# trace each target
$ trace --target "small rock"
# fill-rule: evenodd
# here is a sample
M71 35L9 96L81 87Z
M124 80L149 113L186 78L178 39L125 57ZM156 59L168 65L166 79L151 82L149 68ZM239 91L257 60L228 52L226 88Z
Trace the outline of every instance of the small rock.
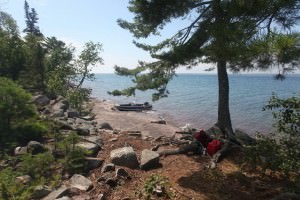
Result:
M49 104L50 102L50 100L47 96L43 95L38 95L34 97L33 96L33 101L36 105L41 106L45 106Z
M106 164L102 167L101 172L102 173L110 172L115 170L115 165L113 163L109 163L107 164Z
M41 200L55 200L55 199L63 197L66 193L67 194L68 189L67 188L66 186L62 186L56 190L53 191L44 198Z
M83 191L86 191L92 187L92 182L87 178L79 174L75 174L71 177L70 182L71 187L74 187L79 189Z
M154 191L158 197L159 197L163 196L164 192L163 193L163 188L162 187L158 185L158 187L157 185Z
M82 148L87 151L87 156L95 156L98 152L100 150L100 146L98 144L87 142L80 142L76 144L76 146Z
M27 151L34 155L36 154L45 152L46 149L45 148L42 144L36 141L30 141L27 145Z
M128 172L124 169L122 168L118 168L116 171L116 177L125 178L126 180L129 176Z
M118 140L118 138L112 138L108 141L111 142L119 141Z
M117 149L116 149L112 151L111 150L110 157L113 164L123 166L133 169L137 168L139 165L136 154L132 147L125 147Z
M141 166L140 164L141 169L142 169L146 170L155 168L159 166L159 154L156 152L146 149L142 151L141 158Z
M100 194L97 196L97 200L104 200L105 198L104 194Z
M60 198L54 199L57 200L71 200L71 198L67 196L65 196Z
M99 144L97 145L101 146L102 141L100 137L98 136L84 136L83 139L89 142Z
M87 136L90 135L90 132L89 128L85 127L79 127L77 128L76 129L76 130L78 134L79 135L83 136Z
M100 158L86 157L85 159L87 163L86 167L88 171L95 169L101 166L104 161L101 159Z
M16 177L16 180L21 183L24 184L26 184L32 181L32 178L28 175L24 175Z
M99 128L101 129L112 130L113 130L112 126L108 123L105 122L105 123L100 124Z
M19 155L23 155L27 153L27 147L16 147L14 151L14 155L17 155L15 156Z
M105 183L111 187L116 187L117 185L117 181L114 179L110 178L106 180Z
M73 109L69 109L67 112L68 119L69 118L74 118L79 117L79 113L75 110Z
M61 119L56 119L58 118L54 119L54 121L58 126L58 128L63 129L70 130L74 130L74 127L70 124L72 123L68 123L68 121L65 121Z
M49 188L45 186L39 185L40 186L36 186L34 189L32 196L32 198L36 199L40 199L46 196L51 192L50 188Z

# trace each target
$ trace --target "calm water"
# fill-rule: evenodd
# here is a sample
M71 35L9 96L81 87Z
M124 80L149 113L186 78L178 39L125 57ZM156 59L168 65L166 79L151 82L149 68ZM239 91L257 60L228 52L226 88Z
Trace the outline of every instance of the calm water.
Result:
M268 101L273 91L280 97L288 97L300 93L300 75L290 75L283 81L274 80L272 75L229 75L230 87L230 107L233 127L238 128L253 134L258 131L263 132L268 132L272 130L272 116L270 112L266 111L262 111L262 108ZM169 97L153 103L154 109L162 116L169 120L175 122L178 126L182 126L189 122L192 126L198 128L208 128L216 122L217 118L218 88L217 75L180 74L171 81L169 85L169 89L170 93ZM124 103L132 101L140 102L151 101L151 92L138 92L136 98L130 97L114 97L107 94L109 90L126 88L132 84L129 78L117 76L113 74L97 74L95 82L88 82L87 85L93 89L93 96L102 99L114 100L117 103Z

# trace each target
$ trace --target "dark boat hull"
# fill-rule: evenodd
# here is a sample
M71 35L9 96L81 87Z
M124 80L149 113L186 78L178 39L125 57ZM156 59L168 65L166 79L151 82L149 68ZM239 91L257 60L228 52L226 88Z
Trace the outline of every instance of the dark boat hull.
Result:
M152 105L151 105L147 103L148 104L122 104L118 106L115 107L120 111L137 111L150 110L152 109Z

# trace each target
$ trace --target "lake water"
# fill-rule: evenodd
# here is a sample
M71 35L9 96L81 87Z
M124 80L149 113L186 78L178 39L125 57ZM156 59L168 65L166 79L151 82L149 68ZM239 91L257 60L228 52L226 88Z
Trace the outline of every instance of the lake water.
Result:
M300 75L290 75L283 81L275 80L273 75L242 75L229 75L230 87L230 108L233 127L241 129L251 134L255 134L257 131L262 132L270 132L272 129L272 115L270 111L262 111L262 108L268 101L273 92L282 98L294 95L300 93ZM187 123L191 124L193 127L206 129L212 126L217 121L218 88L217 75L189 74L180 74L170 82L168 89L170 92L168 98L164 98L156 102L153 102L154 110L166 119L175 123L179 126L183 126ZM96 74L96 80L92 82L88 82L85 84L93 89L92 96L102 99L112 100L117 103L126 103L134 101L143 103L147 101L151 103L151 91L143 92L138 92L135 98L131 97L114 97L107 94L107 91L111 91L115 89L123 89L133 84L129 77L122 77L112 74Z

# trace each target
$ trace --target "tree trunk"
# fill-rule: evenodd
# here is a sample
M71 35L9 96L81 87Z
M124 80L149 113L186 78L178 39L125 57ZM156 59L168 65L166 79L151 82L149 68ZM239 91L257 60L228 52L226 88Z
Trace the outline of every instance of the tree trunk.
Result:
M218 80L219 87L218 112L218 119L216 124L221 130L225 135L225 137L230 139L234 137L234 135L232 127L230 114L229 107L229 83L228 76L226 68L226 62L225 60L221 60L217 62Z

